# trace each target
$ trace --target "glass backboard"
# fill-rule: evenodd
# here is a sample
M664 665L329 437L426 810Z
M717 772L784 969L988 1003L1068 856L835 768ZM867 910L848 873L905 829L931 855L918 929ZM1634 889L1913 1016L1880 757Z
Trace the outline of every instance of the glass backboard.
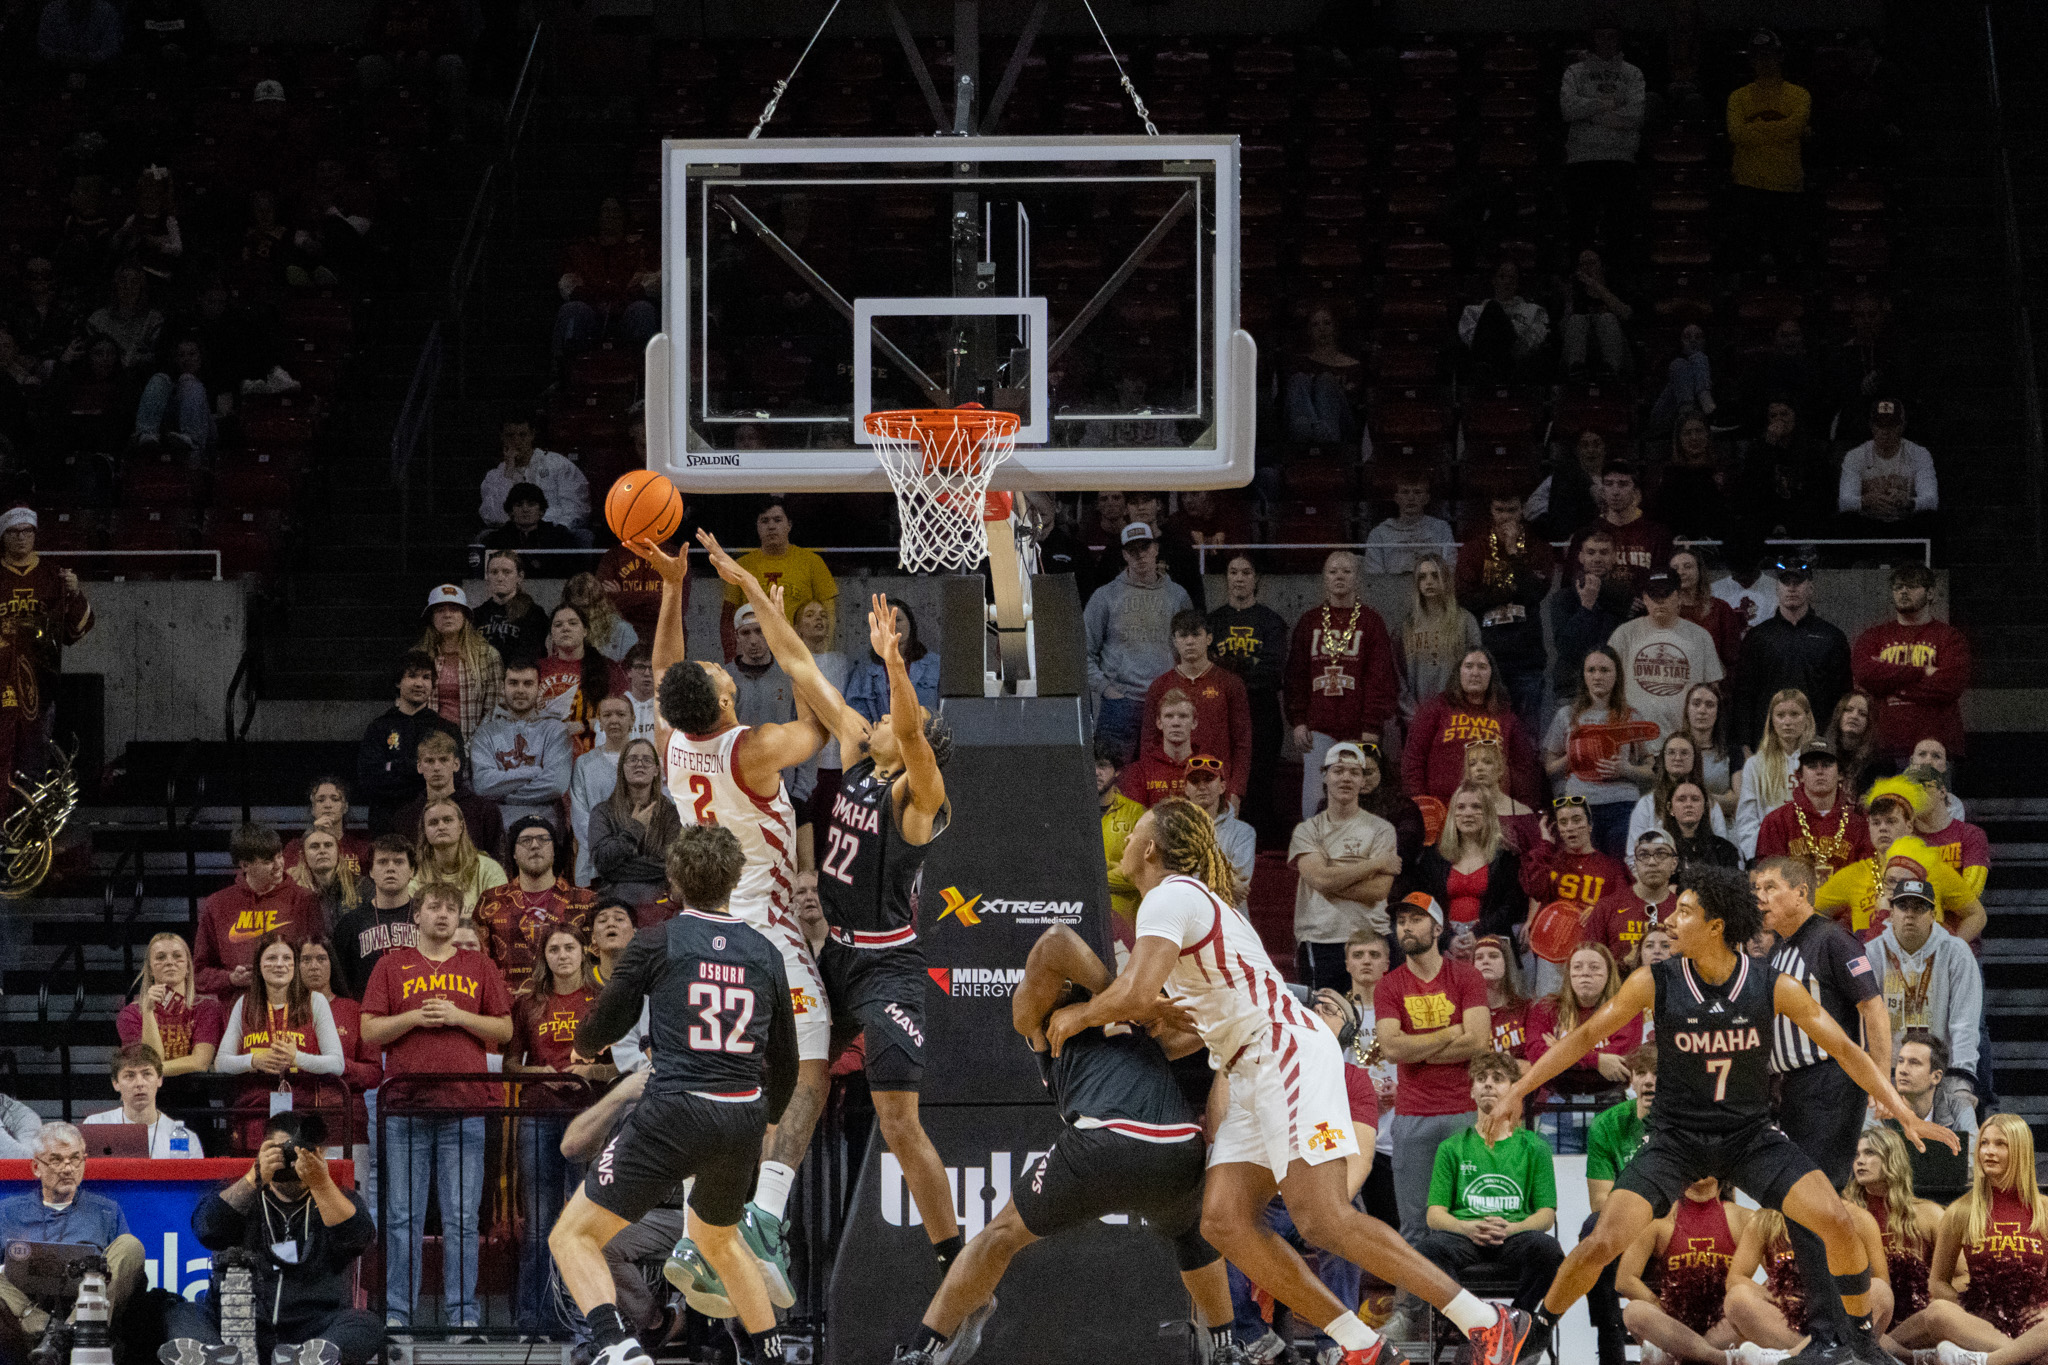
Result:
M868 411L976 403L1017 413L1024 423L1014 459L995 478L999 489L1241 486L1252 476L1255 346L1238 325L1237 140L1217 136L684 140L664 143L664 330L648 350L649 460L689 492L886 490L860 420Z

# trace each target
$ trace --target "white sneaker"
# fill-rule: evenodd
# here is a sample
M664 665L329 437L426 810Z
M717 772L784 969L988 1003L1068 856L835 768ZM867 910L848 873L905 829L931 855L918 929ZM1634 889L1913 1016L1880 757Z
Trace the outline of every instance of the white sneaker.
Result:
M1777 1365L1789 1358L1792 1353L1782 1349L1763 1347L1753 1342L1744 1341L1730 1353L1731 1359L1739 1365Z
M1943 1341L1936 1346L1936 1358L1940 1365L1987 1365L1988 1353L1966 1350L1949 1341Z
M1257 1365L1266 1365L1286 1354L1287 1348L1286 1342L1276 1333L1269 1329L1263 1336L1248 1345L1245 1349L1247 1356Z
M1655 1344L1647 1341L1642 1341L1639 1348L1639 1359L1640 1365L1663 1365L1672 1358Z
M630 1336L605 1348L594 1357L591 1365L653 1365L652 1357L641 1345L635 1336Z
M1919 1348L1912 1351L1910 1359L1910 1365L1939 1365L1938 1358L1938 1352L1933 1348Z

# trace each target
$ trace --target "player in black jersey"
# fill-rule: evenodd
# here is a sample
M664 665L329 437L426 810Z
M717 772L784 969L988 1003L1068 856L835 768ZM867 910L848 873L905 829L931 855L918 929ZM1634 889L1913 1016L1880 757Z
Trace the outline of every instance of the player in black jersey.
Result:
M796 1026L781 952L756 930L725 912L745 863L739 841L727 828L686 826L668 852L670 891L686 908L664 924L637 933L577 1034L575 1056L588 1059L625 1034L648 1008L652 1076L639 1105L607 1142L548 1237L564 1283L591 1326L598 1365L651 1365L651 1357L620 1319L602 1249L610 1239L666 1199L681 1180L695 1177L688 1199L688 1234L720 1278L739 1320L733 1333L745 1365L764 1365L783 1356L763 1272L738 1230L767 1126L781 1115L794 1088L797 1068Z
M825 677L773 598L704 532L699 537L722 580L740 586L754 604L772 650L790 677L797 697L838 742L847 764L829 824L814 834L817 888L830 935L818 959L833 1013L835 1046L864 1036L865 1068L881 1134L899 1166L943 1270L962 1249L947 1169L919 1119L919 1089L924 1068L924 995L928 979L916 932L917 894L925 852L947 825L950 813L942 771L951 743L942 721L921 707L901 654L895 611L882 594L873 596L869 618L870 643L890 678L890 710L885 724L871 726ZM749 1235L785 1258L780 1202L772 1198L765 1187L748 1213Z
M1625 1024L1652 1008L1659 1049L1658 1091L1645 1143L1617 1180L1592 1233L1580 1241L1561 1266L1539 1314L1539 1339L1656 1217L1662 1217L1692 1182L1713 1175L1819 1235L1853 1329L1848 1345L1813 1354L1814 1360L1886 1360L1870 1328L1870 1261L1845 1205L1813 1162L1770 1122L1769 1062L1775 1017L1784 1016L1837 1060L1920 1151L1929 1137L1957 1150L1955 1134L1918 1118L1874 1064L1800 985L1742 951L1762 922L1754 892L1741 874L1716 867L1693 868L1668 919L1679 956L1632 972L1616 996L1549 1049L1477 1125L1489 1142L1507 1136L1521 1103Z
M1139 1215L1150 1230L1172 1243L1185 1286L1214 1343L1209 1365L1242 1365L1246 1358L1229 1333L1233 1313L1225 1264L1199 1231L1206 1148L1201 1123L1213 1077L1201 1039L1192 1030L1092 1028L1066 1039L1057 1058L1049 1050L1045 1028L1054 1010L1107 988L1113 975L1084 941L1065 926L1053 926L1034 945L1012 999L1013 1026L1030 1044L1064 1126L1054 1145L1014 1184L1011 1200L954 1261L925 1315L915 1344L897 1351L894 1365L962 1365L978 1346L983 1326L995 1308L994 1290L1014 1256L1033 1242L1113 1213Z

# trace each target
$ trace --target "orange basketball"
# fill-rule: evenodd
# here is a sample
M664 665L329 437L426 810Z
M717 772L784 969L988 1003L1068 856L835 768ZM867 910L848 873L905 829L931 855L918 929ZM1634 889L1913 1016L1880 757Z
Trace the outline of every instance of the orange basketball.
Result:
M605 501L605 516L610 527L624 544L648 538L659 543L674 535L684 519L684 503L681 495L666 475L650 470L637 470L620 477L611 487Z

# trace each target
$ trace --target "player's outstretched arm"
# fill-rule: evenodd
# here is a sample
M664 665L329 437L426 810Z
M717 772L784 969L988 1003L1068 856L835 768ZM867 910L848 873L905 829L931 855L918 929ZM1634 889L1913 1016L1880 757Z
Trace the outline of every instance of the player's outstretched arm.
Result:
M1952 1131L1919 1118L1866 1053L1856 1046L1835 1021L1794 978L1782 974L1777 977L1774 992L1775 1012L1788 1018L1843 1068L1886 1114L1898 1120L1903 1134L1916 1150L1924 1153L1926 1138L1940 1142L1953 1153L1959 1152L1959 1141Z
M923 710L900 650L900 640L895 628L893 609L884 594L874 594L869 619L871 645L884 664L890 681L890 710L888 720L903 759L911 798L905 811L904 834L914 842L929 839L932 825L947 802L943 775L924 730Z
M806 761L828 736L857 746L866 733L865 721L845 703L843 697L822 674L813 656L786 616L780 587L769 589L728 555L713 535L701 529L697 535L721 581L739 587L756 614L771 655L791 681L802 724L818 726L821 740L811 750L792 758L777 744L774 767L778 769ZM764 726L755 728L765 733L778 727Z
M614 1123L627 1104L640 1098L652 1074L651 1069L643 1068L628 1075L571 1120L563 1135L560 1145L563 1156L575 1161L587 1162L596 1158Z
M1508 1137L1514 1119L1520 1114L1522 1101L1569 1068L1609 1036L1654 1006L1655 990L1649 967L1642 967L1630 973L1615 996L1557 1042L1534 1064L1476 1125L1482 1137L1490 1143Z
M594 1005L579 1025L572 1049L572 1059L579 1062L592 1060L607 1047L621 1038L637 1023L657 970L666 961L666 949L644 945L642 937L637 935L625 951Z
M1164 1000L1160 993L1178 957L1179 945L1169 939L1150 935L1139 937L1122 973L1089 1000L1058 1009L1046 1023L1044 1033L1055 1057L1067 1039L1089 1028L1120 1021L1148 1019L1159 1011Z
M662 580L661 601L650 653L657 689L665 669L685 660L687 655L687 630L684 616L687 574L687 550L682 554L671 556L653 540L629 541L627 547L647 561Z
M1034 944L1027 957L1024 978L1013 993L1012 1027L1032 1045L1034 1051L1045 1050L1045 1023L1070 982L1095 995L1111 984L1111 973L1085 941L1066 925L1055 925L1047 929Z

